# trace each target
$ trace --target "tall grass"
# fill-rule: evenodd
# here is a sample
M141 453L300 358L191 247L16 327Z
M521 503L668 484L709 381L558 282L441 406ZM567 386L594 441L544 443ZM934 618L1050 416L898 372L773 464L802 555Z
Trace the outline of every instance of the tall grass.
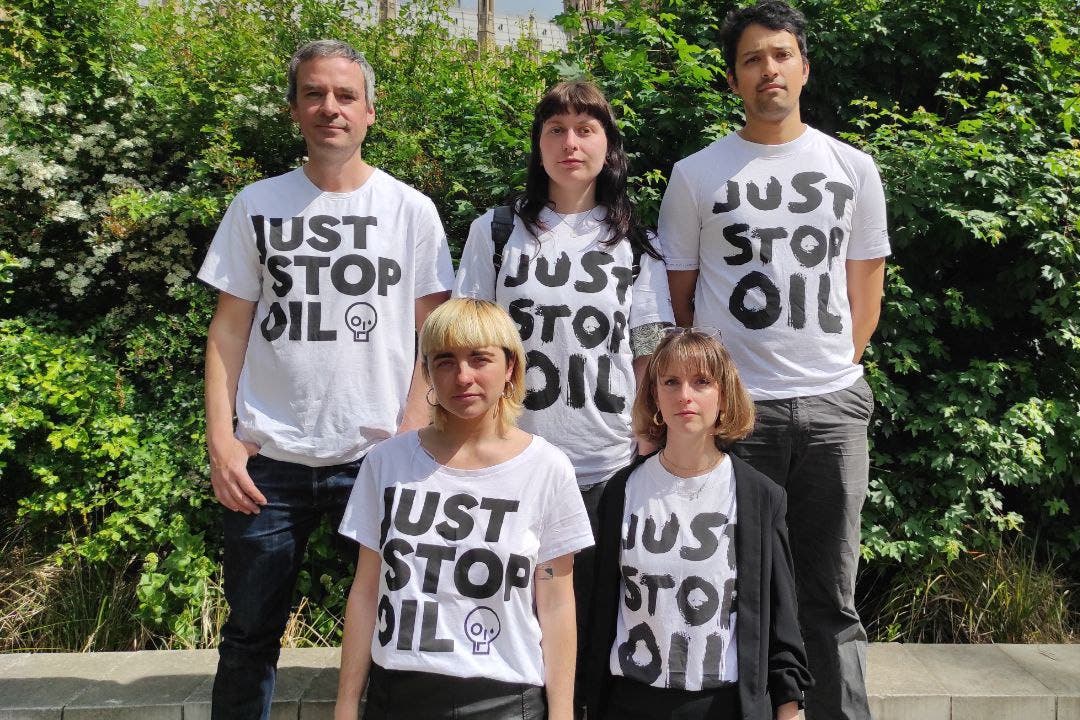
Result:
M0 545L0 651L83 651L140 649L150 644L151 634L136 618L135 578L130 571L130 564L92 565L75 555L62 566L49 558L35 555L25 546L11 540Z
M943 643L1062 643L1080 640L1080 622L1073 592L1054 565L1040 562L1030 541L1018 537L998 544L990 550L966 553L951 561L938 557L902 569L892 577L884 593L875 592L879 601L871 604L867 626L872 639L884 641Z
M220 576L210 583L200 613L199 634L193 642L188 638L166 637L154 632L137 619L136 587L138 579L135 557L124 563L92 564L76 555L66 557L62 565L55 558L35 553L24 536L14 531L0 542L0 652L79 652L154 649L215 648L228 613ZM290 616L282 642L283 647L331 646L338 642L336 630L342 621L324 608L310 604L303 596Z

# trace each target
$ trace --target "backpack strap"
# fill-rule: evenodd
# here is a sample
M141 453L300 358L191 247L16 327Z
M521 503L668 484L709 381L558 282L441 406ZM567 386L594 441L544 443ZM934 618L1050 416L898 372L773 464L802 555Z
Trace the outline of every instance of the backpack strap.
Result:
M495 272L496 279L501 268L504 247L514 229L514 213L512 208L509 204L495 207L491 225L491 232L493 243L493 250L492 261Z

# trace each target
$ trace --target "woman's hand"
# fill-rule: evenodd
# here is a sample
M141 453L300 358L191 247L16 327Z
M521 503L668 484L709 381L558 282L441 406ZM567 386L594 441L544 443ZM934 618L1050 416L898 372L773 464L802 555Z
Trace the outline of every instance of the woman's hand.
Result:
M335 720L357 720L360 699L369 674L371 662L371 646L375 625L381 556L372 549L360 546L356 572L347 602L341 653L338 693L334 716Z
M545 669L545 688L547 695L549 720L573 720L573 704L576 650L577 646L575 604L573 585L573 553L537 565L534 575L534 581L537 615L542 635L541 643Z
M796 720L799 716L799 710L797 702L788 702L776 708L775 717L776 720Z

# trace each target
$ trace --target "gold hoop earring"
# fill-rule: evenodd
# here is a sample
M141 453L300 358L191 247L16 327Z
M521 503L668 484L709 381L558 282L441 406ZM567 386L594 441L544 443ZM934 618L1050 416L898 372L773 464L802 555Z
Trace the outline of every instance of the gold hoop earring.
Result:
M654 414L652 418L652 423L658 427L664 426L664 423L658 409Z
M435 402L432 402L433 387L429 385L425 398L429 406L434 407L438 407L437 396Z
M515 387L511 381L507 381L504 390L503 397L507 399L512 399L513 395L515 391Z

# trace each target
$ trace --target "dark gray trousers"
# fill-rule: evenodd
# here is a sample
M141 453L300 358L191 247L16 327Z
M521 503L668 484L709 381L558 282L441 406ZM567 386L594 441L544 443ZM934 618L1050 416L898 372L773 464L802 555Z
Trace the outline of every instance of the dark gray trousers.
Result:
M860 540L860 512L867 493L869 465L866 430L873 410L873 395L862 377L850 388L822 395L755 402L756 418L753 434L731 450L786 489L788 496L787 520L794 564L800 624L815 685L806 695L806 720L870 720L865 684L867 637L855 608L854 592Z

